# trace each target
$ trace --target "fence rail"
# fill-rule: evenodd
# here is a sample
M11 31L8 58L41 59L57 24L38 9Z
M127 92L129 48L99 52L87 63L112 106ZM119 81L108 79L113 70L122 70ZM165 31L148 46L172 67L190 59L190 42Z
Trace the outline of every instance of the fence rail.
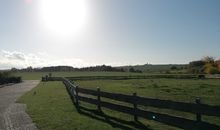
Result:
M122 76L86 76L70 77L64 77L70 80L75 80L73 81L80 80L121 80L138 79L144 79L161 78L167 78L184 79L194 79L199 78L199 75L191 74L172 74L166 75L168 74L156 74L152 75L138 75ZM46 77L42 77L42 81L62 81L62 77L54 77L44 76Z
M156 107L169 109L181 111L185 112L196 113L200 113L205 115L214 116L220 116L220 106L212 106L204 104L195 104L189 103L177 102L173 101L156 99L141 97L137 96L135 101L134 102L134 97L130 95L121 94L117 94L108 92L104 92L100 91L100 92L93 90L82 88L78 88L78 90L80 93L89 94L95 96L99 95L102 97L113 99L118 101L129 102L127 103L132 103L136 102L139 105Z
M168 74L170 75L164 74L157 74L153 75L138 75L122 76L88 76L72 77L66 77L67 79L74 80L74 81L77 80L120 80L135 79L145 79L160 78L169 78L184 79L193 79L198 78L198 75L192 74L184 74L180 75L176 74Z
M214 106L203 104L201 104L199 99L196 99L196 104L192 103L175 102L175 101L155 99L137 96L135 92L133 95L131 95L119 94L107 92L100 91L100 89L95 90L87 89L76 86L69 81L69 80L65 78L61 78L66 87L71 97L76 104L77 108L79 106L79 102L81 101L97 105L98 110L101 111L101 107L106 108L117 111L129 114L134 116L134 120L138 120L138 117L141 117L147 119L153 120L170 125L184 129L188 129L207 130L207 129L214 130L219 130L220 126L212 124L202 121L201 117L204 115L220 117L220 106ZM184 119L186 118L173 116L171 115L158 113L141 109L138 108L139 104L141 106L149 106L158 108L162 108L192 113L195 114L196 120ZM133 104L133 107L130 107L116 104L101 100L102 97L111 99L132 104ZM91 98L91 96L85 96L88 95L96 96L98 98Z

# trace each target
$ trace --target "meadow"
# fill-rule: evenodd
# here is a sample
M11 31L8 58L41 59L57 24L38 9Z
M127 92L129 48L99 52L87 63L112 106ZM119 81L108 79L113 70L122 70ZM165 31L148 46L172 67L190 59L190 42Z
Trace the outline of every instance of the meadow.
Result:
M55 77L68 77L89 76L122 76L139 75L146 75L146 73L138 73L122 72L15 72L17 73L12 73L12 75L17 76L21 76L23 80L40 80L42 76L49 75L47 74L52 73L52 76Z
M62 82L42 82L35 88L21 97L18 101L27 104L27 110L33 120L37 125L37 127L43 130L58 129L87 129L91 130L95 129L99 130L106 129L126 129L131 130L138 129L150 129L155 130L168 129L177 130L178 128L173 127L149 120L142 119L140 118L138 123L133 121L133 117L129 115L106 109L102 109L107 116L101 116L94 113L96 106L81 102L80 105L92 111L82 111L79 113L73 104ZM72 81L76 84L82 87L96 90L98 86L102 91L127 94L130 95L135 92L140 96L161 99L165 99L174 101L189 102L194 103L197 97L201 98L201 102L205 104L216 105L220 105L220 79L170 79L160 78L158 79L142 79L120 80L98 80ZM69 74L63 72L56 75L73 76L100 76L107 75L111 76L116 75L131 75L128 73L95 72L89 73L80 72L74 73L69 73ZM171 114L177 116L183 116L190 119L195 119L195 115L163 109L164 110L148 107L145 108L153 111ZM202 120L218 125L220 124L220 118L216 117L202 116ZM34 75L25 72L24 76L30 75L30 77L37 79L37 77L45 73L38 73ZM111 102L120 103L112 100ZM131 104L124 104L129 106ZM57 73L53 73L54 76Z

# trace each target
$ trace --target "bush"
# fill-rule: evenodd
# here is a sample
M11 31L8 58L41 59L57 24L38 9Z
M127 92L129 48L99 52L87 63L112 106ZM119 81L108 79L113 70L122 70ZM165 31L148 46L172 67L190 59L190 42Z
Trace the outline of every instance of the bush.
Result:
M219 73L218 69L214 67L212 67L208 69L208 73L211 74L215 74Z
M22 81L21 77L0 77L0 84L14 83L20 83Z
M217 66L214 64L214 65L209 63L205 65L205 73L210 74L215 74L219 73Z

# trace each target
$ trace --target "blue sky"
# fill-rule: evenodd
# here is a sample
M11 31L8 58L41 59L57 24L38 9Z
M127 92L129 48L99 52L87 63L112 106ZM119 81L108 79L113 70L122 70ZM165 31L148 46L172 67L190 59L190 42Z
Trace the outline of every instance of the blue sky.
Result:
M85 0L86 14L83 27L75 33L65 36L54 33L45 26L42 17L42 11L40 0L2 0L0 3L0 59L0 69L7 68L16 67L20 68L28 66L40 67L50 65L70 65L75 67L79 67L93 65L106 64L115 66L122 65L129 65L150 63L153 64L175 64L188 63L189 61L196 60L208 55L219 59L220 55L219 51L220 47L220 0ZM60 8L61 13L66 8ZM59 19L59 15L56 17Z

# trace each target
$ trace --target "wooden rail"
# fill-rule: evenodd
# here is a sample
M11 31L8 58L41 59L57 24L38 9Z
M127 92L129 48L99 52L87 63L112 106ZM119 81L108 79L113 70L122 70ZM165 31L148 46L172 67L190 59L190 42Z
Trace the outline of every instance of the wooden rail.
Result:
M156 74L154 75L138 75L122 76L88 76L72 77L66 77L67 79L76 81L77 80L121 80L136 79L145 79L160 78L168 78L183 79L193 79L198 78L198 75L190 74L184 74L180 75L176 74L168 74L170 75L164 74Z
M183 79L194 79L198 78L198 75L190 74L184 74L180 75L176 74L168 74L170 75L162 74L157 74L153 75L138 75L122 76L87 76L71 77L64 77L70 80L76 81L77 80L121 80L138 79L144 79L161 78L166 78ZM62 81L62 77L52 77L44 76L46 77L42 77L42 81Z
M119 94L107 92L100 91L100 89L95 90L87 89L76 86L67 79L66 78L62 78L63 82L64 83L66 87L68 92L78 108L79 102L82 101L96 105L97 105L98 110L101 111L101 107L106 108L117 111L129 114L134 116L134 120L137 121L139 116L140 117L147 119L153 120L170 125L180 128L185 129L208 130L206 129L215 130L220 130L220 126L212 124L202 121L202 115L215 116L219 117L220 115L220 106L212 106L204 104L201 104L199 99L196 99L196 103L195 104L191 103L175 102L175 101L155 99L137 96L135 92L133 95L131 95ZM195 114L196 120L194 120L186 119L182 117L178 117L166 114L159 113L143 110L138 108L138 106L149 106L158 108L162 108L191 113ZM132 104L133 107L130 107L116 104L101 100L102 97L111 99ZM91 96L85 96L88 95L96 96L98 98L91 98ZM82 93L81 95L79 94Z
M98 91L82 88L78 88L78 91L81 93L87 94L95 96L99 95L102 97L113 99L119 101L121 101L131 103L133 104L135 102L139 105L156 107L169 109L181 111L186 112L195 113L199 113L204 115L215 116L220 116L220 106L212 106L204 104L197 104L178 102L166 100L155 99L142 97L136 96L136 98L134 102L134 98L132 95L118 94L106 92ZM200 100L198 99L197 99L195 100Z

